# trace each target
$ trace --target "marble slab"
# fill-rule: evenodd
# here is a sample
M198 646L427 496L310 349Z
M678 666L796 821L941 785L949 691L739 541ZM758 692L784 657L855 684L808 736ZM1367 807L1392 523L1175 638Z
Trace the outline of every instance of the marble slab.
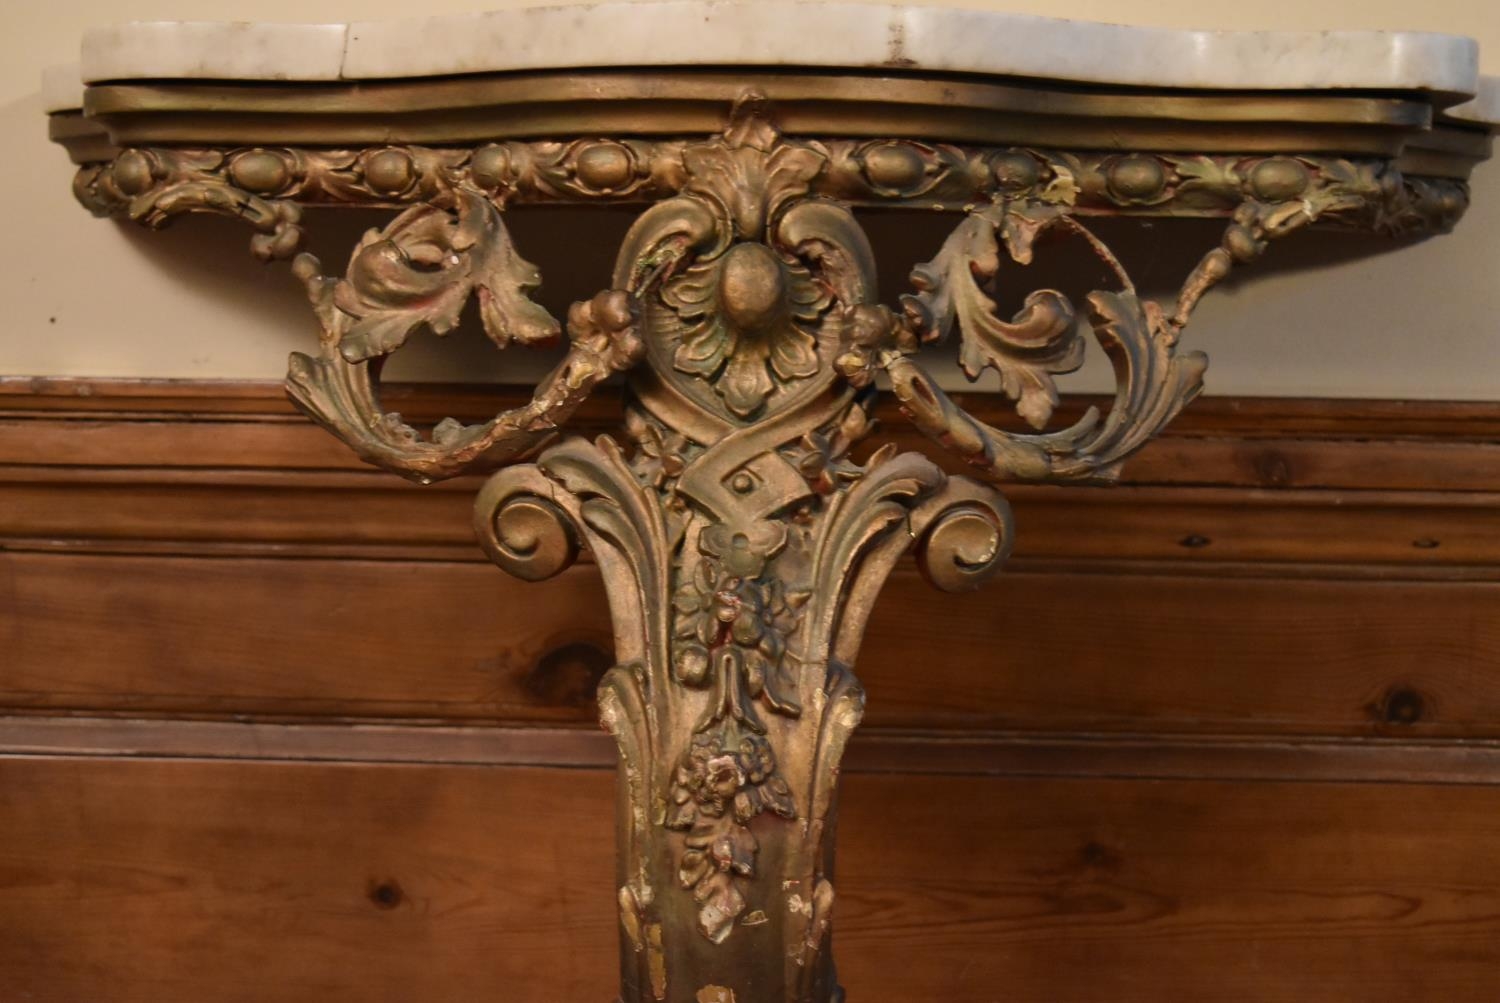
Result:
M1500 76L1484 76L1479 79L1474 98L1467 102L1444 111L1445 117L1459 121L1487 126L1493 130L1500 131Z
M79 63L49 66L43 70L41 84L41 95L44 112L49 114L82 110L84 85L81 79Z
M286 81L335 81L341 78L348 24L293 24L236 22L154 21L129 23L89 30L84 34L81 49L81 73L86 82L114 79L208 79Z
M982 10L786 0L651 0L644 2L524 8L477 14L318 25L182 22L139 22L90 31L84 38L81 73L86 81L145 79L299 80L315 81L405 78L557 68L649 66L782 66L951 72L1123 86L1267 90L1371 89L1473 95L1479 56L1473 39L1435 33L1355 31L1200 31L1118 26Z

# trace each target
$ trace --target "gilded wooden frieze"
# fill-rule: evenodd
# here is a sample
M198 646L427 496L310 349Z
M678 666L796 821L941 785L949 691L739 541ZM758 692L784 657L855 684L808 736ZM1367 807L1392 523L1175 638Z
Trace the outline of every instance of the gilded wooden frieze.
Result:
M1456 222L1468 205L1467 183L1451 178L1404 175L1384 159L1255 154L1246 156L1084 152L1037 148L967 146L903 139L788 140L788 145L820 163L808 191L856 206L871 205L959 211L980 202L1028 200L1064 207L1069 213L1223 217L1245 202L1283 203L1333 188L1354 192L1359 201L1343 208L1336 220L1385 232L1443 230ZM197 209L234 213L247 208L254 223L280 203L395 206L451 200L459 189L477 190L506 205L588 202L646 203L674 197L689 183L683 155L696 144L683 140L592 137L568 141L510 141L467 148L432 148L408 145L337 151L310 147L186 148L133 148L79 170L74 188L83 204L98 214L121 214L154 225L176 213Z

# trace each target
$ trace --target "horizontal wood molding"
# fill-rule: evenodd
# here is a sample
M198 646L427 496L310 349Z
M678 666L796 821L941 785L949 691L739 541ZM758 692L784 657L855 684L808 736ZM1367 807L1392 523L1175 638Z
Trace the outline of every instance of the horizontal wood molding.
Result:
M1359 437L1431 436L1449 439L1500 440L1500 405L1493 402L1340 398L1252 398L1209 396L1197 398L1165 431L1167 438L1221 432ZM0 376L0 413L108 414L113 416L190 415L204 416L240 414L301 420L278 381L166 379L99 379L68 377ZM382 398L387 407L419 422L434 422L446 416L477 419L525 398L524 388L514 386L410 383L383 385ZM1014 423L1004 400L993 394L963 394L965 409L994 424ZM602 393L584 404L575 417L580 429L609 425L619 408ZM1058 424L1073 420L1087 407L1108 403L1108 396L1071 395L1064 398L1057 411Z
M1233 738L1219 736L1097 735L1040 735L1032 733L978 733L962 735L874 730L855 736L844 764L843 773L1165 780L1261 780L1273 776L1290 783L1336 782L1500 786L1500 741L1471 741L1460 744L1439 741ZM617 758L612 738L596 729L423 726L387 724L277 724L112 717L0 716L0 756L309 762L612 769Z

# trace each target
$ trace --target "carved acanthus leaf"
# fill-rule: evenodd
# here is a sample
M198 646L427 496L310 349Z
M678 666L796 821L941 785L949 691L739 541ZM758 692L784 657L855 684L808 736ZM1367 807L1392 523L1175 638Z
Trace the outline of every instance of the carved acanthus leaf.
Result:
M688 176L682 192L716 202L738 238L760 240L768 223L789 202L806 194L826 162L826 155L808 145L784 141L771 122L765 97L752 91L739 100L732 111L730 125L722 138L685 147L680 155Z
M857 379L876 359L889 372L895 397L920 429L960 455L992 480L1114 480L1124 459L1157 433L1200 390L1207 359L1198 352L1177 352L1178 325L1154 304L1141 301L1117 258L1089 230L1053 206L995 206L976 211L962 223L937 259L917 271L918 295L905 297L905 322L887 312L847 317L852 342L860 347L839 364ZM1006 391L1018 400L1018 412L1035 427L1043 427L1057 400L1052 375L1073 370L1081 361L1082 341L1076 337L1073 307L1062 295L1047 289L1031 293L1022 312L1009 324L996 318L993 301L981 290L975 277L990 279L999 271L999 247L1002 243L1014 262L1028 263L1038 234L1059 227L1079 236L1118 279L1122 289L1089 294L1089 325L1116 370L1117 397L1105 420L1092 408L1074 426L1055 432L1027 435L995 430L964 412L900 346L902 326L909 325L927 340L941 340L957 324L962 341L959 361L972 379L986 366L1000 370ZM1195 277L1212 266L1208 258Z
M959 362L968 379L977 380L985 369L993 369L1000 375L1002 391L1016 402L1018 413L1035 428L1044 428L1059 400L1053 375L1073 372L1083 363L1084 343L1078 336L1075 310L1068 299L1054 290L1035 290L1026 299L1023 308L1011 321L1002 320L992 297L984 289L1000 272L1000 247L1002 243L1011 259L1023 265L1031 262L1034 239L1063 215L1058 207L1039 203L993 205L973 212L954 230L935 259L913 269L912 280L919 292L902 298L907 313L923 341L944 341L957 325L960 336Z
M1117 387L1116 399L1103 423L1098 425L1092 412L1058 439L1069 448L1052 466L1057 477L1068 478L1116 477L1120 463L1162 430L1201 389L1208 358L1202 352L1177 352L1177 332L1167 324L1157 303L1142 301L1134 291L1095 291L1088 295L1089 317L1096 338L1115 368Z
M528 295L541 284L537 267L519 257L499 216L480 193L462 190L457 193L457 213L424 204L405 211L386 229L369 231L353 254L347 278L334 290L334 303L354 320L340 341L340 351L349 362L359 362L395 351L419 327L443 335L457 326L463 308L471 296L477 296L484 330L502 348L514 341L529 343L548 341L559 334L559 324Z

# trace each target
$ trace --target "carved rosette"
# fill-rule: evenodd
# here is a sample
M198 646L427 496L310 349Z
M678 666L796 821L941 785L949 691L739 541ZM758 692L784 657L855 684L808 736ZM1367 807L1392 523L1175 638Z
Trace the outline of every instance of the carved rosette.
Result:
M294 259L322 330L318 353L292 356L288 390L300 407L370 462L421 482L494 469L475 506L478 542L501 568L531 581L560 573L586 549L603 573L611 603L618 662L599 687L600 717L620 746L618 909L622 931L622 1003L830 1003L841 998L827 944L835 896L832 840L839 761L865 700L853 671L866 618L889 570L908 550L938 588L974 589L1000 568L1011 546L1010 509L994 488L946 473L925 456L867 447L869 398L883 381L917 427L987 481L1107 481L1200 390L1207 360L1178 346L1182 329L1203 293L1278 238L1321 219L1399 231L1451 224L1467 202L1461 184L1403 178L1382 161L983 149L903 140L793 140L777 133L764 100L751 93L738 102L725 133L705 141L582 139L487 144L472 150L134 150L80 172L76 189L84 204L157 226L184 212L219 212L251 223L257 255ZM525 406L478 424L417 429L379 406L378 365L414 335L448 333L470 301L498 348L567 339L568 353ZM649 202L621 245L611 286L556 321L530 298L541 278L514 246L503 219L511 203L587 199ZM1206 252L1169 309L1141 298L1118 260L1079 218L1113 212L1227 216L1223 240ZM962 209L962 218L893 309L876 301L873 253L849 205L880 202ZM391 223L361 240L343 277L329 277L301 248L300 202L353 201L404 207ZM1032 290L1016 315L1002 315L998 290L1037 255L1071 247L1101 261L1114 281L1076 303L1056 290ZM992 374L1029 431L993 428L968 415L925 371L918 350L952 342L970 380ZM1118 379L1114 405L1067 428L1050 429L1059 376L1078 368L1090 338L1111 358ZM556 438L560 427L599 383L620 372L628 385L624 441Z

